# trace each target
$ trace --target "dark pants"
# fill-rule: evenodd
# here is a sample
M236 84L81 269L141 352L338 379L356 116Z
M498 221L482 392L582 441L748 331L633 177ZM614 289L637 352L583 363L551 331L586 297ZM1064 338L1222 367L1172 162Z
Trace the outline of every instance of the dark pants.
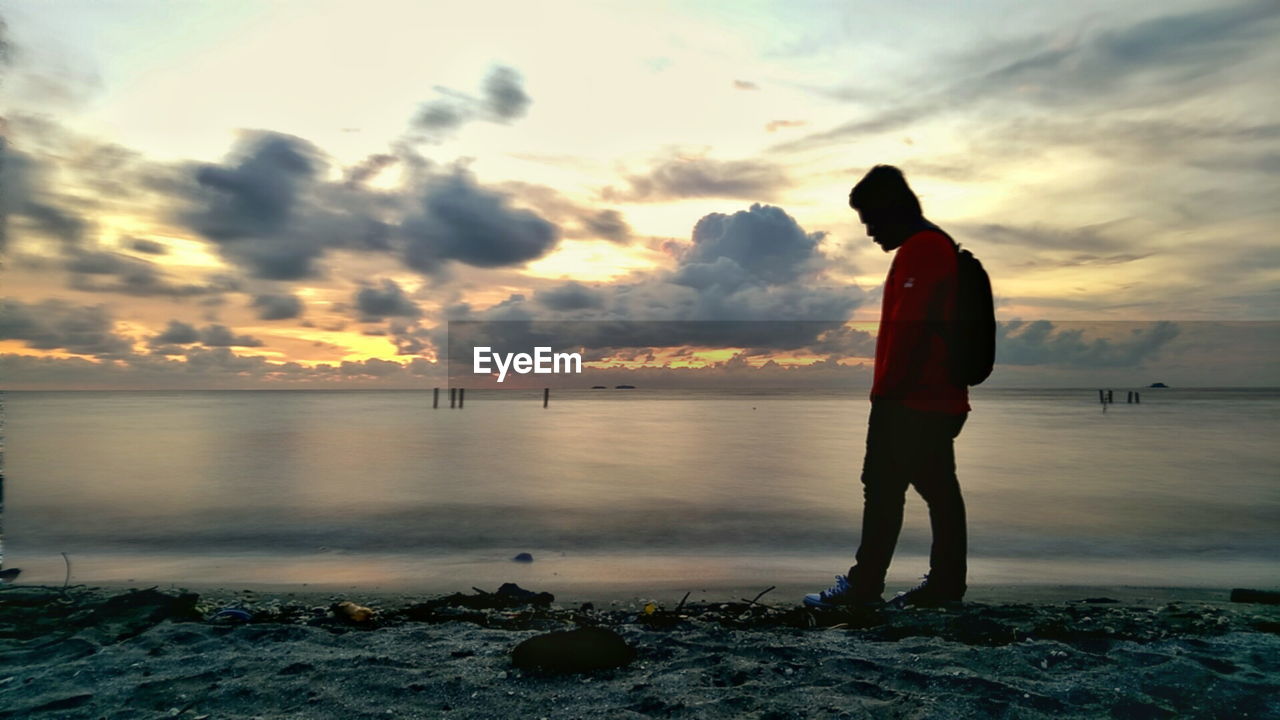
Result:
M944 588L964 590L966 578L966 526L964 505L956 475L953 443L967 419L967 414L955 415L913 410L888 401L878 400L873 405L869 421L866 452L861 480L864 488L864 503L861 543L856 555L856 565L849 570L849 580L861 592L878 594L883 592L885 578L901 529L907 487L912 485L928 505L932 532L929 582Z

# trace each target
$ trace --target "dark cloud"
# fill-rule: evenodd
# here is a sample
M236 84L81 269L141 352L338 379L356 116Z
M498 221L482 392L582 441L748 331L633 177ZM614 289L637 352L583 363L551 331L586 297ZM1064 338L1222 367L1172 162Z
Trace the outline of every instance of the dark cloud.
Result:
M534 294L534 301L553 311L576 310L602 307L604 298L601 292L588 287L576 282L570 282L552 289L539 291Z
M189 353L190 349L176 346L189 346L197 343L206 347L223 348L236 346L243 347L262 347L263 341L248 335L239 335L226 326L218 324L211 324L199 329L189 324L176 320L170 320L165 330L149 339L148 344L155 354L175 355Z
M186 297L201 295L214 295L238 289L239 283L235 278L218 275L208 278L204 284L173 282L155 264L145 260L121 254L92 249L77 249L68 253L63 265L71 273L69 287L86 292L116 293L141 297L153 296ZM110 276L110 280L97 279Z
M194 326L175 320L170 320L166 329L150 340L155 344L190 344L199 341L200 335Z
M288 232L290 222L298 212L306 194L324 168L319 151L309 143L296 137L275 133L256 133L248 138L235 158L226 166L203 166L196 171L196 179L203 191L200 206L186 217L192 228L217 244L225 258L247 268L257 277L287 280L313 276L316 272L315 261L323 252L323 246L312 238Z
M581 224L591 235L617 243L625 243L631 238L631 229L629 225L618 211L610 209L606 209L586 214L581 217Z
M684 198L705 197L739 198L746 200L767 200L790 183L781 167L770 163L753 160L721 161L708 158L673 158L658 163L645 174L628 177L629 187L624 189L609 187L602 190L602 196L609 201L659 201Z
M83 238L88 222L72 211L54 205L31 201L27 203L20 209L19 214L24 215L32 224L35 230L52 236L60 240L65 248L74 248Z
M1179 324L1171 322L1145 323L1130 329L1118 339L1087 336L1110 329L1106 324L1091 324L1078 327L1041 320L1030 322L1013 321L999 324L997 342L997 363L1016 366L1035 365L1106 368L1111 367L1139 367L1153 358L1179 334Z
M248 335L238 335L224 325L211 324L200 330L200 343L207 347L229 347L233 346L252 347L259 347L263 345L262 341Z
M469 115L467 107L454 101L438 100L423 105L414 122L417 127L427 130L440 132L454 130L463 125L468 119Z
M777 285L787 284L814 270L812 262L817 256L817 249L825 233L806 233L792 217L778 207L754 204L747 210L728 215L716 213L705 216L695 225L692 236L693 245L682 260L682 274L688 281L680 284L704 285L709 278L738 274L734 266L752 277Z
M136 251L154 255L163 255L168 253L168 246L162 243L146 239L136 238L129 241L128 247Z
M358 290L354 297L355 305L363 321L370 322L389 317L420 317L421 311L417 306L404 292L397 283L390 279L383 279L379 286L366 286Z
M348 187L358 187L385 169L395 164L399 159L393 154L379 153L370 156L360 163L347 169L345 181Z
M268 294L257 294L252 301L252 305L258 312L259 319L266 320L276 320L296 318L302 314L303 306L299 297L291 294Z
M31 304L12 298L0 300L0 340L20 340L32 349L51 350L64 350L72 353L110 358L131 352L132 340L115 332L113 320L104 306L74 306L61 300L51 299Z
M500 121L506 122L524 116L532 100L523 89L521 77L510 67L497 67L491 71L484 83L484 95L485 105L490 114Z
M545 255L559 240L559 228L530 211L509 207L507 196L478 186L468 174L460 170L448 176L436 178L429 183L422 198L421 212L407 220L402 227L406 243L404 259L407 265L422 272L436 273L444 261L453 260L477 267L494 267L518 265Z
M507 123L524 116L532 102L530 96L524 91L522 77L511 67L499 66L492 69L483 82L480 99L448 88L437 87L436 92L443 96L423 104L414 119L414 127L427 133L426 139L438 140L473 120L482 118L499 123Z

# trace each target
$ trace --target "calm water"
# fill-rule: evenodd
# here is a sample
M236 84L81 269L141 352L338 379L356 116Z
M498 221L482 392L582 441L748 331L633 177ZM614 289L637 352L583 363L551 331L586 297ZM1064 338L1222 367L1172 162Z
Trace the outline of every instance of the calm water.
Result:
M510 578L525 583L746 584L808 577L821 584L846 567L856 543L860 503L859 473L868 406L863 395L685 393L558 390L545 411L536 394L469 393L465 411L432 410L430 392L7 392L6 565L24 567L23 581L62 583L67 552L76 582L141 581L204 583L342 583L457 589ZM1046 582L1232 586L1280 584L1280 390L1217 391L1144 390L1142 405L1115 404L1104 415L1093 390L979 391L956 452L970 517L972 583ZM927 570L928 525L922 500L912 494L893 577L904 581ZM536 556L531 566L509 562L518 551Z

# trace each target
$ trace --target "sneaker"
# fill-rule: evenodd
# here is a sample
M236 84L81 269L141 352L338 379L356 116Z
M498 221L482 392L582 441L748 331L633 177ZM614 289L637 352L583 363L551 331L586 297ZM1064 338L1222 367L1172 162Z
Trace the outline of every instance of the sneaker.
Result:
M948 586L937 582L930 583L929 576L925 575L922 582L914 588L896 595L889 603L891 607L900 608L913 606L918 607L935 607L951 603L957 603L961 601L965 593L965 587Z
M834 609L844 607L871 607L883 604L883 598L878 594L860 593L849 582L845 575L837 575L835 584L830 588L817 593L807 594L803 601L805 606L822 609Z

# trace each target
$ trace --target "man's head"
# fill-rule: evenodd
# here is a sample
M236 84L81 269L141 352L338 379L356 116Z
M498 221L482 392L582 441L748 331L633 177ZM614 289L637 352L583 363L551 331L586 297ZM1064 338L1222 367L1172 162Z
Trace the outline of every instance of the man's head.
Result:
M850 190L849 205L857 211L868 235L887 252L899 247L919 225L922 219L922 211L918 199L908 185L902 173L898 168L888 165L876 165Z

